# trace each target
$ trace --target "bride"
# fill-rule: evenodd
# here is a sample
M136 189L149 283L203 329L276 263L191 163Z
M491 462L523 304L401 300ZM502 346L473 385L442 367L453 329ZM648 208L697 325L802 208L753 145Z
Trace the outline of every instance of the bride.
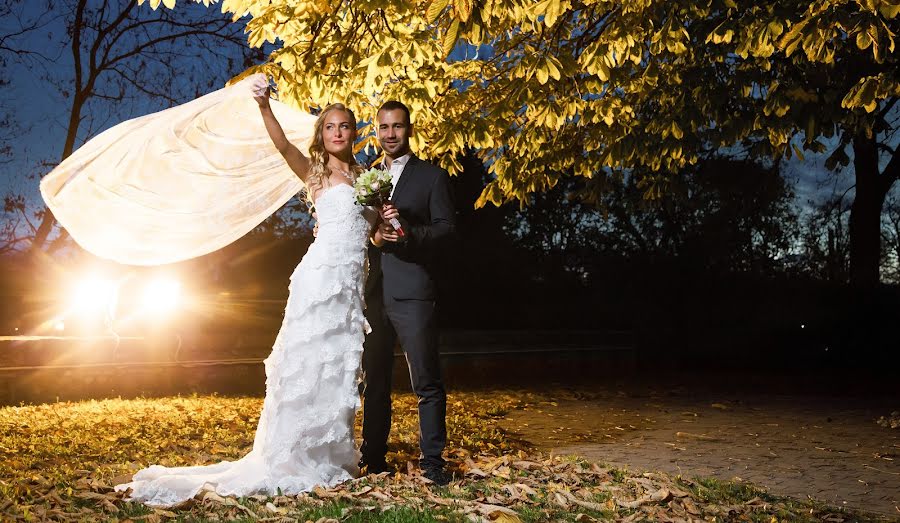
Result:
M270 106L267 82L261 75L253 80L253 94L270 138L290 168L306 186L318 213L318 235L290 278L290 290L283 321L270 356L265 360L266 394L252 450L240 460L203 466L169 468L155 465L137 472L130 483L115 486L117 491L130 489L130 499L154 506L171 506L189 499L202 490L212 490L221 495L243 496L257 493L294 494L312 489L316 485L329 486L356 477L359 456L354 439L354 417L359 404L357 387L364 337L369 327L362 313L367 242L381 243L379 228L372 228L379 216L376 210L355 204L352 184L361 170L352 153L357 125L352 111L340 104L328 105L316 119L308 157L290 142Z

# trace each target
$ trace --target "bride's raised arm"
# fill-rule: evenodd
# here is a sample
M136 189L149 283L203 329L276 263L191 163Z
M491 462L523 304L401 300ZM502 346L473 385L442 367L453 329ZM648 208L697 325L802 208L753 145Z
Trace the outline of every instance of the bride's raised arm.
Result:
M305 183L311 164L310 160L294 145L288 140L283 129L274 114L269 103L269 87L263 76L262 82L256 83L253 87L254 98L257 102L267 131L276 148L281 154L292 171Z

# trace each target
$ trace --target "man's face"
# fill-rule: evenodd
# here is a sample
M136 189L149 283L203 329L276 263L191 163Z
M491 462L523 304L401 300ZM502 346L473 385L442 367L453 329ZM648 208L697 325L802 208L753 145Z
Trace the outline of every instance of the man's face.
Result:
M386 155L392 158L398 158L403 156L409 152L409 139L412 134L412 126L408 120L404 111L399 109L394 109L390 110L381 110L377 115L377 136L379 143Z

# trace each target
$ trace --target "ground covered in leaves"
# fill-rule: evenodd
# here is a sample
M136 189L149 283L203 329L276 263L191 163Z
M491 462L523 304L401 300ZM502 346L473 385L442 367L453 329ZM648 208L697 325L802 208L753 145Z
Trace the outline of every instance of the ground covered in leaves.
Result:
M894 411L888 416L881 416L877 421L878 425L887 428L895 429L900 428L900 411Z
M449 487L436 487L415 473L417 419L415 399L410 395L397 395L390 461L404 474L364 477L330 489L319 489L300 496L255 496L237 499L206 493L180 507L161 510L127 502L111 486L129 480L134 471L153 463L171 466L212 463L240 457L250 449L262 401L258 398L201 397L94 401L0 408L0 521L273 521L352 522L489 521L513 522L566 521L582 523L596 521L711 521L808 522L880 521L875 517L791 499L777 498L746 485L653 473L637 474L570 457L542 456L496 427L495 420L511 410L553 401L567 392L537 394L518 392L451 393L448 421L449 437L448 456L457 479Z

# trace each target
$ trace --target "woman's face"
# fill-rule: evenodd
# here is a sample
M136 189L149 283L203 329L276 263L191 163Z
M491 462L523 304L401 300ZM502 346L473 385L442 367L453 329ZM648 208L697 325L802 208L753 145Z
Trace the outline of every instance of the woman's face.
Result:
M356 137L356 130L348 112L336 109L329 112L325 117L322 129L322 136L324 148L329 154L342 156L350 152Z

